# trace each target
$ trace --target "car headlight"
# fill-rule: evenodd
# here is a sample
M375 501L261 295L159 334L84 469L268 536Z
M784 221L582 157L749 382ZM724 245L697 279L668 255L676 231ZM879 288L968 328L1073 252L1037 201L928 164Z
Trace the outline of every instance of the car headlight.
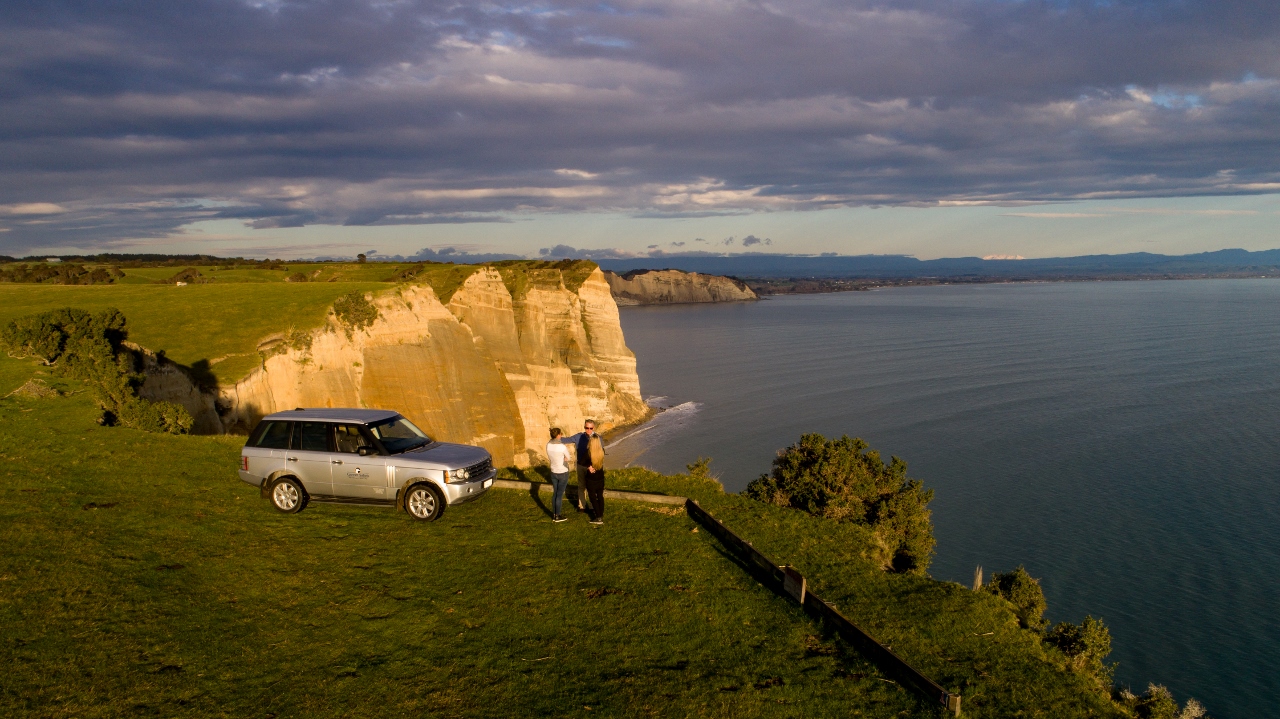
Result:
M458 469L456 470L448 470L447 475L449 481L458 482L466 481L470 476L469 472L465 469Z

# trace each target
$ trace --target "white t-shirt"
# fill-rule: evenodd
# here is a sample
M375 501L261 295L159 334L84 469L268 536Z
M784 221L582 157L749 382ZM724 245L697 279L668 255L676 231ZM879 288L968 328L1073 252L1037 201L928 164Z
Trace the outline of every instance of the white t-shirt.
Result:
M550 465L550 471L557 474L568 472L568 464L570 457L570 447L557 440L548 443L546 449Z

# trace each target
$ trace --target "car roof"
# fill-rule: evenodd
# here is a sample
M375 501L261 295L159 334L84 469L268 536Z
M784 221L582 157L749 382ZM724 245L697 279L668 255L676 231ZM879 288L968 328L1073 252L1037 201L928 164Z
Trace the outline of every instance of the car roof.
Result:
M399 416L398 412L387 410L379 410L348 408L313 408L309 409L299 408L298 409L278 412L265 416L264 420L326 421L331 422L351 422L363 424L373 423Z

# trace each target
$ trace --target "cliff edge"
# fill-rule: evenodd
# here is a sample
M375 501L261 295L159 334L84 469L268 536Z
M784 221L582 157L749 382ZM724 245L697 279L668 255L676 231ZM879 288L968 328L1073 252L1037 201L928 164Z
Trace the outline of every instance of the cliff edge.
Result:
M659 270L639 269L620 275L607 271L602 272L618 305L640 305L721 302L756 300L758 296L745 283L732 278L671 269Z
M234 384L216 388L216 407L207 394L177 386L172 375L152 368L140 394L149 399L168 399L188 406L201 432L244 432L265 414L297 407L366 407L398 410L436 439L485 446L499 465L527 466L542 460L551 425L573 433L589 416L605 428L641 421L649 412L641 398L635 357L625 344L615 303L601 271L592 265L566 272L547 263L505 263L494 266L448 266L457 277L439 292L428 283L411 281L392 290L358 296L367 320L355 324L331 311L324 327L290 331L268 337L261 342L262 365Z

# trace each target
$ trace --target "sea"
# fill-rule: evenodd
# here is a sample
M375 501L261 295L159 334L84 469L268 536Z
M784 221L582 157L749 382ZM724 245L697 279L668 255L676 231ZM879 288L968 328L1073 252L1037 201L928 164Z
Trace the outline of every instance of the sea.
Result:
M704 455L728 492L737 492L769 469L775 453L810 432L860 437L885 458L898 455L908 463L908 474L936 491L931 506L938 548L929 574L969 586L979 564L987 575L1023 565L1044 587L1050 622L1101 618L1111 630L1117 681L1140 694L1150 682L1167 685L1179 701L1196 697L1216 719L1280 717L1280 307L1280 280L1261 279L948 285L767 298L759 302L622 308L622 325L648 402L667 411L610 446L611 462L676 473Z

